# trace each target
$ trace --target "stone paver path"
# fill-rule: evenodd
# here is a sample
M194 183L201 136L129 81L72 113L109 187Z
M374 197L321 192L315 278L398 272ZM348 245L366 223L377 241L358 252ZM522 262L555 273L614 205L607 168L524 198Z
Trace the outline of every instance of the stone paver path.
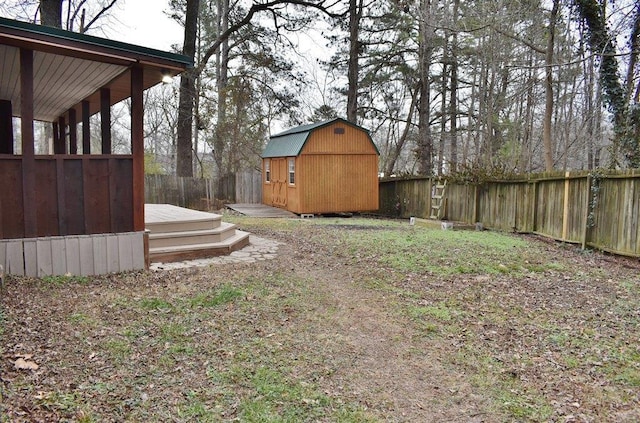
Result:
M278 248L282 243L275 241L250 235L250 241L249 245L240 250L233 252L229 255L216 257L192 260L168 263L151 263L150 270L157 271L180 269L192 267L203 267L211 265L230 263L253 263L260 261L274 259L277 254Z

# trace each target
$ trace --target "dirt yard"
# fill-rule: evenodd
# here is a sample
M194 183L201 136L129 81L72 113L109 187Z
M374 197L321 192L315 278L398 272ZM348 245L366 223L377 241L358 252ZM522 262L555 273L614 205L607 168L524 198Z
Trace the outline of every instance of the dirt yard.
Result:
M231 217L240 227L262 237L282 241L276 259L250 264L226 264L213 267L84 278L56 277L42 279L8 278L2 294L0 365L0 421L96 421L182 421L471 422L534 421L585 422L640 422L640 266L639 261L579 250L574 247L518 235L425 229L398 222L368 219L260 220Z

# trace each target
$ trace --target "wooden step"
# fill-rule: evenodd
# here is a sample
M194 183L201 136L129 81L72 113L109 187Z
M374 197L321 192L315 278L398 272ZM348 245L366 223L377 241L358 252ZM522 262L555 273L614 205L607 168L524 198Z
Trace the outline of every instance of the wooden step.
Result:
M220 242L232 237L235 233L236 224L221 222L220 226L213 229L180 231L168 232L151 232L149 236L149 244L150 248L155 248L195 244L206 244Z
M152 248L149 249L150 258L152 262L171 262L198 259L223 255L227 255L234 251L241 249L249 244L249 233L242 231L234 230L234 235L221 242L164 247Z
M163 204L158 205L154 204L145 204L145 227L153 233L183 232L188 231L208 230L218 228L221 224L222 216L217 214L187 209L171 205Z

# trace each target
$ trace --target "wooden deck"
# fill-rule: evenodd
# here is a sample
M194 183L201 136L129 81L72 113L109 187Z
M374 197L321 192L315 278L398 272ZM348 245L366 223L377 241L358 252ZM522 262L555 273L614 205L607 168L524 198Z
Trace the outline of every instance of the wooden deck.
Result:
M235 225L221 221L222 215L193 210L166 204L145 204L145 220L146 228L149 232L149 254L151 262L170 262L225 255L242 248L249 244L249 233L237 230Z

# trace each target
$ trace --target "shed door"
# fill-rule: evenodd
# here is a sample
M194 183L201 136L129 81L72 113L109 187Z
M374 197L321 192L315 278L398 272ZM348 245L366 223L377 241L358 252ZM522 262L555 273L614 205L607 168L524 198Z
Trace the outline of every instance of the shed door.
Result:
M287 202L287 160L284 158L274 158L271 163L272 169L272 190L273 188L272 199L273 205L277 207L286 208Z

